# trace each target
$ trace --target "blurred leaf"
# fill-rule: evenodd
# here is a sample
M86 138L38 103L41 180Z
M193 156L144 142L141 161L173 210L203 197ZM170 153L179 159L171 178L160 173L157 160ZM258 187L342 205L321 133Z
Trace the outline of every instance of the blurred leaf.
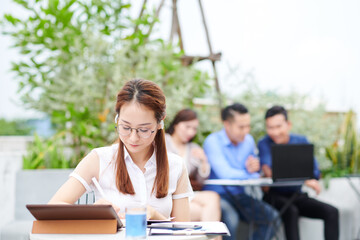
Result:
M328 171L326 174L330 176L338 176L336 177L344 176L348 174L354 174L359 173L359 161L360 157L359 153L360 147L358 139L356 124L356 117L354 112L350 110L345 116L339 133L336 139L333 144L329 145L326 149L326 157L332 161L333 167L332 171Z
M15 120L9 121L4 119L0 119L0 135L30 135L32 129L25 120Z

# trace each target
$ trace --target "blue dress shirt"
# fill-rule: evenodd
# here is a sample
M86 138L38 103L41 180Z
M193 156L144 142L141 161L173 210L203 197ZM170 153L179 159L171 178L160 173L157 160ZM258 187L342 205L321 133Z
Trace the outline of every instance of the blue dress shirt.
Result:
M258 144L259 153L260 161L261 166L266 165L268 165L271 169L272 163L271 147L274 143L275 144L273 140L267 135L259 141ZM305 136L293 134L290 134L290 138L288 144L309 144L309 142ZM297 191L301 191L301 187L282 187L280 188L272 188L271 191L284 192L290 193L291 192ZM319 179L320 175L320 173L316 159L314 158L314 178Z
M209 179L244 179L259 178L259 173L251 173L247 171L245 164L248 157L252 155L255 156L254 150L256 146L253 137L249 134L245 136L244 140L236 145L233 144L228 137L224 128L222 130L211 134L206 138L203 147L211 167L211 171ZM206 185L203 189L216 191L220 194L226 194L224 187L212 185ZM233 195L244 193L243 187L226 187Z

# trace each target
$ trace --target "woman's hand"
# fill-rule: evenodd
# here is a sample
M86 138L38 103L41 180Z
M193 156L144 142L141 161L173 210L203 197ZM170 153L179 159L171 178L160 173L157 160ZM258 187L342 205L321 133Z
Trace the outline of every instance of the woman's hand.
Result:
M105 199L100 199L93 204L95 205L99 204L108 205L112 205L112 206L114 209L117 214L120 210L120 206L119 208L117 205L115 205L109 201ZM120 216L118 213L119 217L120 217Z
M207 160L206 154L202 148L199 147L197 148L192 149L191 154L194 157L199 160L198 166L200 175L204 177L208 177L210 173L210 166Z
M147 219L150 220L148 219L157 220L164 220L166 219L165 216L164 216L160 213L155 210L152 206L148 205L147 208Z
M152 219L153 219L153 217L155 213L155 209L149 205L147 207L147 220Z
M207 163L207 158L205 153L203 149L199 147L195 148L193 148L191 152L191 155L200 160L201 163Z

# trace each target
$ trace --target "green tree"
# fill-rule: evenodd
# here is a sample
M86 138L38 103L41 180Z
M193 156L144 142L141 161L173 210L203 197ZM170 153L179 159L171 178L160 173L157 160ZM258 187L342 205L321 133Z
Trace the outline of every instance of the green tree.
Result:
M11 36L15 46L24 57L13 65L12 70L16 73L23 101L26 106L48 114L52 120L60 137L51 140L52 146L65 146L65 151L69 152L70 166L74 167L90 148L106 145L116 140L113 121L114 117L113 110L117 92L123 86L124 82L132 78L144 78L154 81L162 87L167 98L168 114L170 120L175 112L184 107L193 107L192 98L201 96L210 91L207 74L192 67L184 67L181 63L180 58L183 54L177 51L176 47L166 44L160 39L150 39L147 31L156 20L152 11L147 10L140 19L132 18L130 12L131 6L130 1L92 0L63 0L30 1L14 0L27 11L28 15L20 17L8 14L4 15L3 21L4 33Z

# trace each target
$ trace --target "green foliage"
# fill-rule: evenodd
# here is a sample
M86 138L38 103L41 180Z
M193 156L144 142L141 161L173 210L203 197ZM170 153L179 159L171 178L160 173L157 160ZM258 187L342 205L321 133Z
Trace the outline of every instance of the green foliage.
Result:
M12 70L17 74L23 101L26 106L48 114L55 125L57 133L63 136L47 140L51 146L62 146L70 152L69 157L70 165L74 166L91 148L108 145L116 139L113 121L116 95L125 82L133 78L144 78L154 81L163 89L167 99L167 108L168 120L181 108L193 106L192 101L193 97L200 97L209 91L208 75L192 67L184 67L180 60L182 53L176 51L174 46L167 45L161 39L149 39L149 30L157 20L153 16L153 12L146 10L141 19L133 19L130 14L130 1L92 0L72 0L58 1L54 0L40 1L17 1L29 13L28 17L19 18L8 14L3 17L4 33L11 36L14 41L14 47L18 49L24 57L13 65ZM30 151L37 152L34 146ZM30 166L36 167L41 165L34 164Z
M9 121L4 119L0 119L0 135L30 135L32 129L28 125L25 120L17 120Z
M39 136L35 134L33 142L29 145L28 150L28 154L23 157L23 169L33 169L54 168L67 168L71 167L70 161L66 159L63 152L63 148L58 144L62 141L58 141L63 139L63 132L55 135L46 141L43 141Z
M162 39L150 39L149 31L158 20L154 18L154 11L147 9L140 19L133 19L130 14L131 6L130 1L94 0L52 0L36 1L13 0L29 13L21 17L5 14L2 20L3 32L12 38L15 47L24 56L13 64L12 70L16 73L19 84L19 91L26 106L43 112L50 116L57 133L49 139L36 138L24 160L24 168L74 167L81 158L92 148L108 145L116 139L113 121L116 94L127 80L140 77L154 81L163 89L167 99L167 112L166 125L170 121L178 110L187 107L194 108L193 98L212 95L212 90L208 75L192 67L184 67L179 59L183 53L176 50L176 46L166 45ZM250 83L236 84L235 88L244 90L234 99L244 103L249 109L252 116L252 134L257 140L265 134L264 123L264 114L266 109L275 104L281 104L290 110L290 119L293 123L293 132L306 135L316 145L316 154L322 169L327 169L342 161L332 162L325 158L325 147L335 142L339 116L328 117L323 104L310 103L306 96L294 93L286 95L282 95L275 91L261 91L252 78ZM196 139L200 144L209 133L218 130L222 127L219 117L219 110L217 106L197 107L200 120L200 133ZM232 99L228 95L224 99Z
M100 1L96 0L88 1L78 1L72 0L58 1L54 0L40 1L23 1L17 0L15 2L22 6L28 13L26 17L20 18L7 14L4 15L4 34L10 35L14 42L13 47L17 48L23 56L27 56L17 62L13 63L12 70L17 73L20 84L20 89L24 99L24 103L28 103L29 107L33 107L33 102L37 100L39 92L43 93L42 87L51 85L58 80L55 76L63 64L67 65L69 61L88 52L89 39L98 38L104 39L110 35L114 46L123 36L123 30L126 24L129 25L128 9L131 5L118 1Z
M330 145L326 148L326 157L332 161L333 167L326 172L329 176L336 177L344 176L348 174L355 174L359 172L360 147L359 138L357 134L356 123L356 117L354 111L349 111L346 115L342 124L341 128L339 132L336 140Z

